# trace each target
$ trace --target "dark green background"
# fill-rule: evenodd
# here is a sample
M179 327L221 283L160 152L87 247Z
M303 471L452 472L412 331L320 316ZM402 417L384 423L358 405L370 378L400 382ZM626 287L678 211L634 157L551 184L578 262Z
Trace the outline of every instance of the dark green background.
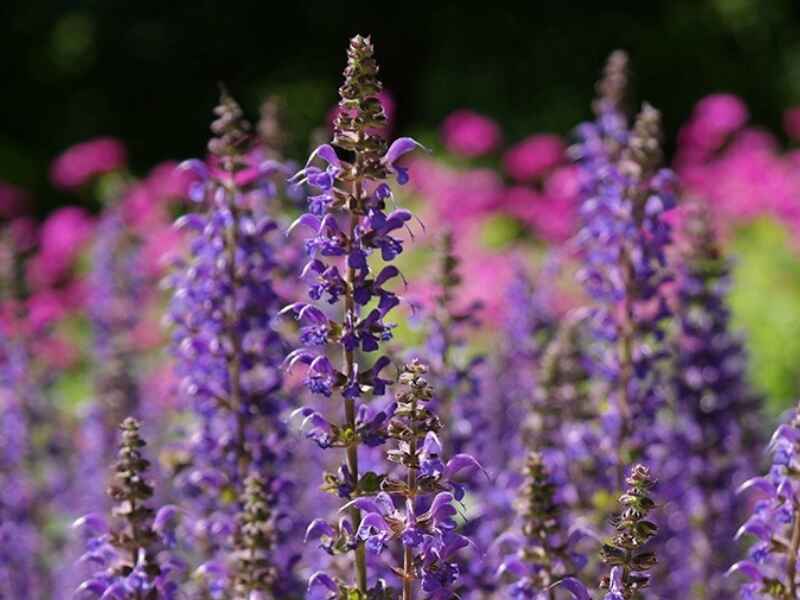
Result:
M701 95L725 89L742 95L751 107L755 121L778 128L782 109L800 101L800 3L789 0L668 0L644 2L530 2L522 4L416 3L176 1L90 0L0 1L0 70L3 81L0 123L0 177L35 189L40 213L67 199L49 188L46 165L53 155L74 142L100 134L118 135L129 145L133 167L141 171L159 160L200 154L218 81L224 81L252 114L265 93L281 93L290 104L294 154L304 152L309 133L335 99L347 38L357 32L373 34L386 85L398 96L400 127L405 131L432 130L451 109L469 106L499 119L511 141L533 131L566 132L587 114L593 83L608 51L620 46L633 53L637 96L663 108L668 132L672 134Z

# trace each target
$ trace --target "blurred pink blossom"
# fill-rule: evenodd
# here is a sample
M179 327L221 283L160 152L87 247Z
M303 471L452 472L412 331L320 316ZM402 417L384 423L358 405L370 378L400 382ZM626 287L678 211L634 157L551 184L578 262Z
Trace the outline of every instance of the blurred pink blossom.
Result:
M176 163L168 161L160 164L153 168L145 179L134 184L128 189L122 201L122 214L125 222L139 234L147 236L155 228L157 229L173 220L170 209L173 203L180 202L188 196L189 186L193 178L192 174L188 170L180 169Z
M555 135L540 134L529 137L515 145L504 154L503 161L505 170L516 181L522 182L531 180L541 175L561 162L564 156L565 147L561 138Z
M145 351L157 348L164 342L164 329L158 319L153 317L153 315L145 315L139 321L131 333L131 337L134 348L138 351Z
M58 209L49 216L42 225L40 240L41 252L49 257L60 256L67 256L72 258L92 236L94 228L94 219L85 209L74 206L69 206Z
M749 114L746 106L743 101L736 96L729 94L720 93L707 96L697 103L689 120L681 129L678 135L679 148L676 159L676 164L681 165L704 160L723 145L727 138L746 124L749 118Z
M426 209L423 213L423 222L446 223L449 228L457 230L478 221L500 206L503 197L504 187L499 175L492 169L455 170L427 158L419 158L409 162L411 181L417 191L426 198Z
M66 312L66 307L60 294L54 290L47 289L35 293L28 299L27 304L28 324L32 331L36 332L62 319Z
M510 214L518 218L533 228L537 236L554 243L562 242L570 238L575 230L577 215L578 171L573 167L562 167L553 172L545 182L543 193L527 186L516 186L508 189L503 200L503 207Z
M159 201L163 203L168 203L171 201L182 200L187 197L189 185L192 179L191 173L184 169L178 168L178 163L171 161L165 161L152 168L146 179L146 184L152 194Z
M463 109L452 113L445 120L442 126L441 133L444 145L450 152L466 157L479 157L496 149L502 141L502 136L499 126L492 120L471 110Z
M55 159L51 166L50 175L52 183L57 187L67 190L78 188L91 180L95 176L116 170L126 165L127 159L127 153L123 143L111 137L99 137L70 147Z
M502 291L507 289L515 273L514 261L509 259L508 254L495 254L477 250L471 252L459 254L462 261L461 272L465 274L461 293L465 304L475 301L480 301L483 307L480 315L483 320L492 323L500 322L506 308L507 298Z
M78 255L93 235L94 220L87 211L79 207L70 206L55 210L41 226L39 237L40 244L39 251L28 264L28 282L35 288L52 285L58 281L72 266Z
M183 247L184 239L183 233L167 223L149 233L144 240L141 252L142 269L150 277L157 277L164 273L165 268L179 255Z

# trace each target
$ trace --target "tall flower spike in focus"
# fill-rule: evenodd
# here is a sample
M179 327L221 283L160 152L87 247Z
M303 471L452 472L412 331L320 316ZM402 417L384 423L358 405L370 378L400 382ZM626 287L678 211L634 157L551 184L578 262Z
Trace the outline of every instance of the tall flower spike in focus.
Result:
M601 554L604 562L612 567L611 575L601 581L601 588L615 591L625 600L633 599L639 590L648 587L650 580L648 572L657 563L656 554L641 549L657 534L657 526L648 519L648 515L656 505L649 495L655 483L646 467L638 463L632 470L626 480L628 488L619 499L622 511L612 519L612 524L617 532L608 543L604 544Z
M312 392L328 397L335 393L343 399L344 419L339 426L310 408L302 410L308 435L321 446L345 449L345 461L337 473L326 476L326 488L347 500L375 492L376 474L360 472L359 446L378 446L385 441L385 424L390 414L373 410L365 402L367 396L383 396L388 382L379 374L391 361L384 355L362 367L368 355L381 350L381 344L391 338L393 325L385 320L400 298L385 286L401 277L398 268L367 258L378 253L384 263L392 262L405 248L395 232L406 227L412 216L408 210L398 209L387 214L385 206L393 193L386 181L391 175L402 185L408 181L408 171L397 163L401 157L420 145L410 138L400 138L388 146L378 132L386 119L377 95L381 88L371 40L357 35L350 43L332 145L324 144L313 151L307 165L293 180L307 184L317 193L309 197L308 211L295 222L311 232L304 245L310 258L302 273L309 281L309 295L313 303L297 302L283 309L301 321L301 346L286 358L289 367L299 363L307 365L305 381ZM361 509L352 504L347 517L336 529L337 543L325 545L331 551L352 551L356 591L364 597L369 589L364 545L354 535L361 527ZM310 582L311 587L323 586L336 596L342 588L351 589L348 584L334 582L326 574L318 574ZM333 145L343 149L350 158L340 158ZM340 354L340 366L334 366L333 355ZM335 320L328 313L341 313L341 320Z
M649 572L657 563L656 554L643 548L658 533L658 527L648 518L649 514L656 506L650 495L655 483L647 467L637 463L626 479L627 488L618 500L622 510L612 517L611 521L616 533L608 542L604 543L601 552L601 560L612 568L609 575L602 577L600 588L608 591L603 600L633 600L641 597L640 591L649 587L651 577ZM569 591L576 600L591 600L591 596L584 583L573 577L566 577L556 585Z
M522 535L506 536L506 540L514 542L517 551L505 558L500 569L500 575L508 573L515 582L509 589L510 597L521 600L532 598L546 600L552 597L551 588L562 579L572 576L586 563L585 558L576 552L572 546L575 540L567 528L561 507L556 500L556 487L539 453L533 452L529 455L526 467L526 478L519 501L519 512L522 522Z
M186 464L182 464L176 482L196 516L190 533L206 563L198 570L207 589L230 588L230 553L247 476L255 469L264 477L273 512L287 516L286 526L277 537L274 564L281 574L276 580L275 595L296 593L301 584L292 574L301 549L292 526L302 529L300 518L292 513L290 451L285 439L288 432L281 416L290 404L281 389L283 380L281 366L287 350L286 342L272 325L282 303L272 284L277 258L270 238L278 228L268 203L276 191L275 180L285 177L286 167L273 160L255 160L247 151L252 140L240 106L224 91L211 128L214 135L208 145L211 155L205 163L194 159L182 165L195 176L189 195L199 208L177 220L176 226L188 232L189 256L177 264L169 280L173 291L168 317L174 326L172 344L181 391L192 413L194 427L186 447Z
M796 408L790 421L779 426L772 437L768 448L772 454L772 465L767 475L749 480L740 487L739 492L752 492L756 499L751 515L738 531L737 538L746 536L754 538L754 543L750 546L748 559L736 563L728 570L728 575L740 574L746 578L740 587L741 598L753 599L794 600L800 597L800 578L798 574L798 558L800 554L800 453L800 409Z
M75 524L86 540L87 552L80 560L98 567L97 571L77 589L76 598L88 600L94 598L115 598L135 600L172 600L178 598L179 589L177 578L181 575L182 565L164 551L174 545L174 528L177 517L177 508L167 505L156 513L147 503L153 497L153 488L146 478L150 463L142 456L142 449L146 444L139 434L139 424L134 418L127 418L120 426L122 436L117 459L112 469L114 481L107 491L113 502L111 526L99 514L91 514L81 518Z
M387 460L404 467L406 477L402 479L389 475L382 483L382 491L373 498L356 498L347 506L355 506L366 513L355 535L373 552L380 553L393 542L400 542L403 565L391 569L402 581L402 600L413 600L421 589L429 599L442 600L452 598L459 578L459 568L453 559L456 552L469 544L468 540L456 532L457 503L463 499L463 486L452 479L462 471L482 469L476 459L468 454L458 454L445 463L437 432L442 428L439 419L428 407L434 397L434 389L426 379L427 367L417 360L404 366L398 382L407 388L397 395L397 406L388 426L388 436L398 444L387 452Z

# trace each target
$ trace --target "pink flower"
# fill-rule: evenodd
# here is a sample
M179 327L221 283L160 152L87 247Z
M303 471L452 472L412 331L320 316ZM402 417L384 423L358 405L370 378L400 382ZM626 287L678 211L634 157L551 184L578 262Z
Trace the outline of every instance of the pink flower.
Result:
M504 187L495 170L487 169L455 170L428 159L418 158L410 162L411 180L416 189L425 199L432 212L424 216L423 221L431 220L437 223L446 223L451 229L459 229L469 226L490 213L500 205L503 197Z
M107 137L100 137L72 146L55 159L51 167L50 176L54 185L62 189L69 190L77 188L90 181L93 177L124 167L127 161L127 151L121 142L113 138Z
M165 225L155 230L151 231L145 239L141 254L141 266L146 274L151 277L159 277L172 260L176 258L182 250L184 242L184 236L182 232L169 225Z
M746 123L749 117L747 107L741 99L731 94L720 93L707 96L696 104L693 115L693 120L699 129L711 136L720 137L728 135L740 128Z
M30 206L30 197L27 191L17 186L0 181L0 218L10 219L19 215L24 212Z
M702 162L710 158L711 154L720 148L728 137L745 125L749 117L746 105L737 97L733 95L720 93L707 96L699 101L696 105L689 121L680 131L678 136L679 148L676 160L676 164L680 166Z
M514 179L521 182L528 181L541 175L558 164L563 159L565 146L560 137L553 135L544 134L531 136L520 142L507 151L502 159L506 172Z
M41 252L48 257L63 256L74 257L91 238L94 230L94 219L85 209L74 206L69 206L57 210L51 214L43 224L41 230Z
M77 363L80 358L80 351L78 347L69 340L56 336L46 335L33 341L33 351L44 363L52 368L59 370L64 370L72 367Z
M456 154L467 157L477 157L489 153L498 147L502 139L502 135L499 127L493 120L470 110L463 109L450 114L445 120L442 126L441 133L443 141L447 149Z
M573 167L563 167L553 172L545 183L543 193L524 186L516 186L508 189L503 200L503 208L511 214L531 226L539 237L551 242L562 242L570 238L574 233L577 214L578 171Z
M157 200L163 203L167 203L171 201L182 200L187 197L189 185L192 180L192 175L187 170L178 168L178 163L171 161L165 161L152 168L146 179L146 184L150 191Z
M39 331L43 328L56 322L63 318L66 313L66 308L62 299L58 293L53 290L48 289L36 293L29 298L27 303L28 313L28 324L33 332Z
M40 242L39 252L31 260L28 265L28 281L36 289L55 284L72 267L75 260L93 234L94 222L88 212L81 208L72 206L59 209L50 215L41 227L39 236Z
M481 302L483 308L480 314L481 318L493 323L499 322L508 302L505 296L501 291L507 289L509 284L515 273L513 263L507 254L493 254L477 249L469 253L461 253L462 263L461 271L470 275L464 278L463 288L460 293L465 303L476 301Z

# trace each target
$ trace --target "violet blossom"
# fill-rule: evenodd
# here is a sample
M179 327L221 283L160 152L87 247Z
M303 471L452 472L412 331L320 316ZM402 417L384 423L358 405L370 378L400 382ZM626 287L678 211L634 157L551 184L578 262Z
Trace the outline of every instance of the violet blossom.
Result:
M768 447L772 457L772 465L766 475L752 478L740 486L739 493L751 492L755 499L750 517L746 520L737 533L737 538L745 536L754 540L748 552L748 558L734 564L728 571L729 576L737 575L737 581L742 581L739 588L741 596L744 600L797 598L799 586L797 568L798 553L800 553L800 500L797 476L800 452L800 413L795 410L790 421L779 426L772 437Z
M173 506L164 506L157 512L146 504L153 495L153 488L146 478L150 463L141 454L145 444L139 433L139 424L134 418L127 418L120 426L122 436L117 459L113 467L114 481L107 492L114 503L111 523L107 523L104 517L96 513L87 515L76 521L74 526L82 535L86 544L86 552L81 558L81 563L93 566L94 571L75 592L76 600L104 599L113 600L176 600L179 596L179 582L185 569L183 564L168 551L175 543L173 531L177 523L177 509Z
M366 406L367 398L384 394L388 382L380 374L390 361L384 355L370 361L368 357L392 337L393 325L386 319L400 300L388 287L400 278L397 267L367 262L370 256L380 257L384 263L393 261L405 248L398 232L408 227L412 214L404 209L385 212L393 192L386 182L391 176L401 185L408 181L408 170L400 164L400 158L420 145L410 138L399 138L389 146L379 133L386 118L377 96L381 88L371 39L357 36L351 40L334 132L333 145L325 144L314 150L305 168L293 178L314 190L308 201L309 212L298 218L292 228L301 227L310 233L304 244L310 259L302 274L309 282L310 303L295 302L282 311L295 316L300 324L300 347L287 356L286 365L306 364L305 382L312 392L325 397L342 396L345 419L340 424L309 407L301 410L308 435L322 447L344 447L347 460L337 472L326 476L326 488L348 500L376 493L380 475L360 470L359 447L382 444L386 436L381 432L393 410L379 411ZM346 520L328 531L351 538L326 546L328 550L353 551L354 583L336 582L327 574L310 579L309 586L332 589L335 598L339 590L356 590L363 595L379 593L386 586L381 580L371 583L368 579L365 547L362 540L355 536L362 526L362 508L350 503ZM352 154L352 162L339 157L333 146ZM334 366L333 352L341 353L341 367ZM328 315L335 310L344 311L339 321Z
M287 431L282 415L288 404L282 390L281 363L286 353L285 341L272 324L281 302L272 284L275 255L270 239L278 227L270 215L253 207L252 189L275 189L268 181L283 170L273 162L252 164L244 152L250 139L248 126L237 103L224 91L212 127L209 164L193 160L183 165L195 175L189 192L199 211L182 216L175 225L189 233L190 257L178 265L170 280L173 291L169 317L174 326L173 343L181 394L190 401L196 424L187 447L187 464L183 464L177 481L193 511L192 534L203 558L209 561L198 573L207 590L228 587L230 573L223 567L232 544L246 479L253 468L265 477L272 510L283 516L292 505L292 486L287 465L291 457L285 439ZM300 553L293 539L291 524L278 538L272 559L280 574L268 592L279 595L293 593L297 583L292 571Z

